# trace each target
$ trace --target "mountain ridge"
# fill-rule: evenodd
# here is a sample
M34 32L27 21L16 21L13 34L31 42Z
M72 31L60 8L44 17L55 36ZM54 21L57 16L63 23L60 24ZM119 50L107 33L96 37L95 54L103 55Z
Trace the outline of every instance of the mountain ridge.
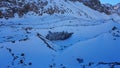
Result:
M102 3L98 0L66 0L60 1L62 0L55 0L57 1L53 0L30 0L32 1L26 0L12 0L14 1L2 0L4 1L0 1L0 18L13 18L15 15L16 12L20 18L21 17L27 13L32 11L33 12L40 16L44 15L42 14L47 14L51 15L56 14L62 14L69 13L71 14L75 12L72 12L78 9L74 9L74 10L69 7L67 7L71 5L67 3L70 2L78 2L82 3L86 6L88 6L88 7L101 13L106 13L104 14L110 15L116 13L116 14L120 14L119 9L120 8L114 9L114 8L119 5L114 6L110 5L109 6L104 4L100 4ZM74 6L73 8L75 8ZM82 8L81 6L80 8ZM79 12L78 10L77 12Z

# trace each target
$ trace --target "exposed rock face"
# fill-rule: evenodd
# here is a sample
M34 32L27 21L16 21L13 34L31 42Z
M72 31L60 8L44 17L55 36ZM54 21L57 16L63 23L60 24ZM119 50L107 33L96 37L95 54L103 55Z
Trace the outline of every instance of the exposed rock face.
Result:
M100 4L102 3L98 0L69 0L74 2L77 1L84 3L83 4L91 8L92 9L93 9L106 14L109 15L115 13L116 13L120 15L120 3L116 4L117 5L105 4Z
M99 0L69 0L74 2L77 1L84 3L83 4L91 8L92 9L96 10L100 12L104 12L106 14L110 15L111 13L112 12L108 10L108 9L112 8L102 4L101 3Z
M114 6L113 6L109 4L100 4L102 3L98 0L61 0L63 1L58 0L29 0L31 1L23 0L1 0L0 3L0 18L5 18L7 19L15 16L14 15L16 12L20 18L21 17L25 14L29 12L33 12L41 16L46 13L46 14L50 14L51 15L55 13L59 14L63 14L69 10L64 8L66 6L63 6L65 2L69 1L74 2L78 1L79 2L80 2L89 7L92 9L93 9L102 13L104 13L108 15L115 13L119 14L120 16L120 4L118 4ZM58 4L60 1L61 3L64 2L63 4L59 4L59 7ZM54 4L55 1L58 3Z
M61 32L53 32L49 31L49 35L48 33L46 37L48 40L54 41L59 40L65 40L71 37L73 33L63 32L65 31Z
M66 11L64 9L60 9L59 7L55 5L53 6L49 5L50 6L46 8L47 4L48 5L48 1L47 0L43 1L45 0L38 0L37 2L33 0L34 1L30 1L28 2L24 0L9 0L11 1L7 0L3 0L5 1L0 1L0 18L7 18L5 19L9 18L14 17L15 12L16 13L20 16L18 17L21 17L25 14L31 11L36 13L36 14L40 15L40 16L44 14L44 13L52 15L52 14L57 13L62 14Z
M103 12L109 15L110 14L112 13L110 12L106 9L107 7L102 6L102 5L99 0L89 0L88 2L84 2L85 5L90 7L91 8L100 12Z
M119 3L117 4L112 8L116 11L116 14L117 12L120 16L120 3Z

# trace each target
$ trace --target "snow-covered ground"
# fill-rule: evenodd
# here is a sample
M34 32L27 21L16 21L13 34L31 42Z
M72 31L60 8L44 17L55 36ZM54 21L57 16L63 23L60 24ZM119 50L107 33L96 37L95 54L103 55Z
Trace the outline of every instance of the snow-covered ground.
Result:
M8 19L8 20L4 19L0 19L0 68L110 68L114 67L116 68L120 68L120 52L119 54L120 46L120 21L119 23L120 18L119 16L114 14L109 16L104 14L105 13L100 13L89 8L80 3L76 2L75 3L69 2L65 3L65 5L68 8L74 10L73 15L72 13L60 14L49 15L45 14L42 16L32 15L31 16L32 12L30 12L22 17L23 18L19 18L17 15L13 18ZM60 32L64 31L66 32L73 33L71 37L65 40L63 40L51 41L45 38L49 31L54 32ZM82 16L77 14L77 12L82 14Z

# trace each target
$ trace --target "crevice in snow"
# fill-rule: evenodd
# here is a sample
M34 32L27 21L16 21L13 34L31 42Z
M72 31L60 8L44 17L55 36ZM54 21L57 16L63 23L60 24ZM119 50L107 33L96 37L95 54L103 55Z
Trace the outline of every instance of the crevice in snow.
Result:
M41 39L47 46L49 48L55 51L56 51L52 46L52 45L47 42L48 40L43 37L40 33L37 33L37 37Z

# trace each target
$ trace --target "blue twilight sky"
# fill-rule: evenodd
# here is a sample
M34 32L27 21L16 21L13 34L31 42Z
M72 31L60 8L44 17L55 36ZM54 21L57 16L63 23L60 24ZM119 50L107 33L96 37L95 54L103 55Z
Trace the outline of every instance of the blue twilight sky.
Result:
M109 3L113 5L118 4L116 3L120 3L120 0L100 0L102 4L103 3Z

